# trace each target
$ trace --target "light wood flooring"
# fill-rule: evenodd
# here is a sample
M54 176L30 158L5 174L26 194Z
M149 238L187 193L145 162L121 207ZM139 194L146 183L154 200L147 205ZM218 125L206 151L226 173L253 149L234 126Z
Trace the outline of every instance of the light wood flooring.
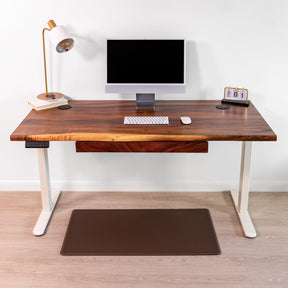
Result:
M40 212L41 203L39 192L0 192L0 287L7 288L28 287L81 288L85 287L114 288L175 287L184 288L188 287L207 288L211 287L228 288L243 288L288 287L288 193L251 193L249 210L258 233L258 237L254 239L244 238L229 192L220 193L216 192L207 193L167 192L152 193L148 192L63 192L45 235L41 237L33 237L32 230ZM100 208L105 209L120 208L209 208L222 252L219 256L77 256L63 256L59 254L71 212L74 208Z

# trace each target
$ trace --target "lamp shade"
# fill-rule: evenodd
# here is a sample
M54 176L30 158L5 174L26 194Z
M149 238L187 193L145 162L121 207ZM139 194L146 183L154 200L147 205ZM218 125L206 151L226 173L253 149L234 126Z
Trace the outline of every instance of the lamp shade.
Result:
M60 25L55 27L50 31L49 36L50 42L52 43L53 47L55 47L57 52L61 53L66 52L72 49L74 45L74 41L73 37L71 37L64 27Z

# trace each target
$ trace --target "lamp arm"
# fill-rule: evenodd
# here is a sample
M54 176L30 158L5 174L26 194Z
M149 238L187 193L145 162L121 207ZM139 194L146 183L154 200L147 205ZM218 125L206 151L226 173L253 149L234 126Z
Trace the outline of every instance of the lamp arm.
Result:
M42 31L43 48L44 66L45 80L45 82L46 95L48 95L47 77L46 64L46 60L45 45L45 39L44 34L45 30L49 31L52 29L44 28Z

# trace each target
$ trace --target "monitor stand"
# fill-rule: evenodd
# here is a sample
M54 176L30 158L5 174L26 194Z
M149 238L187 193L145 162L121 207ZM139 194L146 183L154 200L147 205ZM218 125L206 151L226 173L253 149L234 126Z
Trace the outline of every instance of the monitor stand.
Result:
M155 94L153 93L148 93L150 94L144 93L137 93L136 96L136 109L144 108L155 109Z

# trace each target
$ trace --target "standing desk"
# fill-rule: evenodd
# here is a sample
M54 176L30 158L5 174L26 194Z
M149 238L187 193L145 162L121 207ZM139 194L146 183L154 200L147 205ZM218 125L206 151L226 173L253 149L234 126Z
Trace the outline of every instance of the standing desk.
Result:
M136 110L134 101L114 101L110 100L102 101L75 100L68 102L73 108L68 110L53 109L38 111L32 110L12 134L10 138L13 141L26 141L26 148L37 148L39 165L42 206L42 210L33 231L34 235L43 235L45 231L59 197L61 191L51 191L47 151L50 141L76 141L76 152L137 152L178 153L208 153L208 141L242 141L242 149L239 190L231 193L235 208L239 218L245 236L251 238L256 237L256 232L248 211L251 154L252 142L257 141L276 141L277 137L252 103L247 107L233 105L227 110L220 110L215 108L221 101L210 100L172 101L156 101L156 110ZM124 116L169 116L169 125L123 125ZM192 125L183 125L180 121L180 116L189 116L192 120Z

